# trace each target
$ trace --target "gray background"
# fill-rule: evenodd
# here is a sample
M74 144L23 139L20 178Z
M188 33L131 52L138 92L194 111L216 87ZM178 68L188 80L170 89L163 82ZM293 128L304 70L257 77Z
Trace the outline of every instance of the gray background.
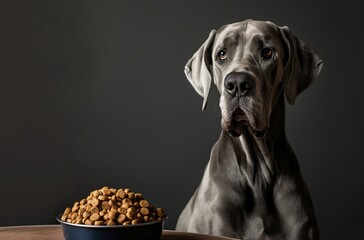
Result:
M346 1L205 1L8 1L0 0L0 158L1 162L0 189L0 226L55 223L55 217L66 207L90 192L105 185L112 187L129 187L144 194L155 205L165 208L170 216L165 228L174 228L178 215L199 183L210 154L210 149L220 134L220 113L216 90L212 90L207 110L201 113L202 99L189 84L183 73L183 66L207 37L211 29L248 18L274 21L277 25L288 25L292 32L316 51L325 62L321 76L298 98L294 107L287 104L286 129L289 140L299 160L303 174L311 192L320 228L322 239L348 239L358 236L364 227L362 216L364 212L363 149L363 47L364 15L358 3Z

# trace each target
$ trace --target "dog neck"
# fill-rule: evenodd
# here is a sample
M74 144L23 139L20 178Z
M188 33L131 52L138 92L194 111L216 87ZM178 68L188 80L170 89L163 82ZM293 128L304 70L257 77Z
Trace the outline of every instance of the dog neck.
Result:
M273 185L279 170L278 163L274 153L278 147L286 146L285 123L285 108L284 95L281 95L275 102L272 108L269 124L269 128L265 136L261 139L256 138L245 128L239 139L240 145L245 154L245 158L238 158L238 162L241 173L245 176L249 184L252 189L262 189L269 190Z

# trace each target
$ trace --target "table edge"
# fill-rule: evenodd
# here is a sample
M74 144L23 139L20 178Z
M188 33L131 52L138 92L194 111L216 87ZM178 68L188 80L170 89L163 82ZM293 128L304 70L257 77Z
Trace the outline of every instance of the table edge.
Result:
M195 236L199 236L207 238L215 238L218 240L237 240L234 238L219 236L211 235L198 233L188 232L177 231L172 229L163 229L163 233L165 233L171 235L177 235L181 234ZM3 230L10 230L14 229L14 230L18 229L31 228L41 228L54 227L61 228L61 224L44 224L40 225L24 225L8 226L0 227L0 233L2 229Z

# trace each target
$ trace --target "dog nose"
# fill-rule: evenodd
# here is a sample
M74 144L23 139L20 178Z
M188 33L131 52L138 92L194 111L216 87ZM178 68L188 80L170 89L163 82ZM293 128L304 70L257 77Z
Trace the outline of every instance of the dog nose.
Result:
M253 79L250 74L243 72L234 72L230 73L226 76L224 84L225 90L227 92L232 96L238 95L245 95L250 92L251 92L254 87L254 83Z

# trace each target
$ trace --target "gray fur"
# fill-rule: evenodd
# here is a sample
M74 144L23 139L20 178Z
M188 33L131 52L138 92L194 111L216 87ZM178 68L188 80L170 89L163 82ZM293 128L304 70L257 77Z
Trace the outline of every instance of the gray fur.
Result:
M286 138L284 121L285 109L285 97L290 104L294 104L296 97L311 84L321 70L322 62L312 49L299 40L285 27L280 27L270 22L248 20L227 25L216 31L212 30L207 40L188 62L185 69L186 76L198 93L204 98L203 108L204 110L212 80L221 94L220 99L222 133L213 148L201 182L177 221L177 230L244 239L290 239L294 240L309 239L320 239L312 202L308 190L302 177L296 157ZM234 95L229 94L224 86L224 82L229 73L243 73L249 75L254 82L252 90ZM273 57L267 60L262 58L262 50L265 46L273 49ZM219 50L224 50L228 56L222 62L217 58Z

